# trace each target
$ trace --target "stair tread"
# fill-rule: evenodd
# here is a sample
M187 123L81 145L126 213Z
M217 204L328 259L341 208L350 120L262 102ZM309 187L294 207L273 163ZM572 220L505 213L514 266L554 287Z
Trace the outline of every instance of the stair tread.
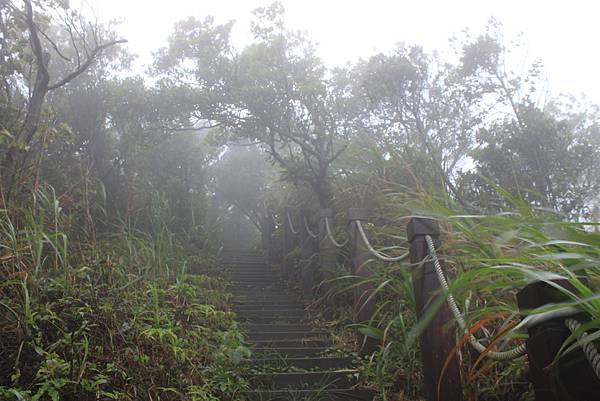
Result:
M355 359L352 355L331 353L329 332L311 325L305 303L300 293L290 287L290 283L281 279L280 272L269 266L262 255L255 252L228 250L223 252L222 259L225 264L232 294L232 306L247 343L253 354L251 358L244 361L245 365L267 368L266 372L247 375L251 389L244 393L248 400L275 401L294 399L328 400L332 401L351 400L371 401L376 393L367 389L357 389L357 371L354 367ZM286 371L292 367L297 369L308 369L303 371Z
M375 394L372 390L338 389L327 389L325 390L257 390L244 392L250 401L289 401L290 399L297 400L316 400L339 401L371 401Z
M351 357L300 357L274 358L258 358L250 359L243 361L246 365L258 367L269 367L273 368L282 367L293 367L301 369L318 369L322 370L341 369L352 365L354 359Z

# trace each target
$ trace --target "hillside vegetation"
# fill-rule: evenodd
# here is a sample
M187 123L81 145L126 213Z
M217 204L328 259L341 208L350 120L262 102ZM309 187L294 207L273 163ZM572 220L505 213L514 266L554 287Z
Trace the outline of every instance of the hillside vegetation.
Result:
M345 238L347 208L364 207L375 217L364 227L376 248L399 253L406 249L405 225L410 216L436 217L442 228L442 249L452 292L464 314L468 328L504 347L522 343L527 333L509 330L520 320L514 294L532 281L565 278L580 291L569 295L566 305L578 308L587 318L584 328L597 346L600 326L599 273L600 108L583 98L543 96L543 62L533 62L516 74L510 54L521 45L504 39L501 22L491 19L483 32L459 35L452 40L454 53L445 58L414 43L331 69L317 55L317 47L304 33L288 29L282 4L255 9L250 36L242 47L232 45L233 23L190 17L176 23L165 47L157 48L144 74L131 67L134 57L113 24L86 19L85 13L57 0L0 1L0 400L101 400L241 400L247 387L239 362L250 355L231 309L230 293L218 255L225 247L258 248L274 213L279 260L298 264L298 251L281 255L283 207L315 216L323 208L334 209L334 232L340 242ZM378 340L379 348L361 362L361 380L386 400L423 398L418 338L425 322L416 318L408 264L373 262L378 313L360 332ZM525 359L510 363L490 361L471 353L460 334L456 338L469 400L533 400ZM352 325L351 294L358 280L350 274L346 249L328 282L336 292L336 311L327 323L343 347L359 350L356 325ZM576 347L571 340L559 357Z

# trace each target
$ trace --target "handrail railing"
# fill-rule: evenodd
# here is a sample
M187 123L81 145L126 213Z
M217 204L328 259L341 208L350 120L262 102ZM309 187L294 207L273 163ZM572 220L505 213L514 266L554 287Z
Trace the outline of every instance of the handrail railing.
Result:
M588 362L594 371L594 372L600 380L600 354L598 350L592 342L587 340L589 334L586 332L581 330L582 325L578 321L573 318L569 318L565 320L565 324L569 329L573 333L579 333L577 336L577 342L579 347L581 347Z
M409 251L397 256L390 255L388 249L401 249L401 247L393 247L377 250L371 243L363 226L367 213L362 209L348 210L352 233L342 243L336 240L329 219L333 214L330 209L321 209L319 230L316 234L309 226L307 212L301 213L302 229L295 229L290 212L286 210L287 225L292 234L304 238L300 243L306 246L307 240L322 238L318 245L335 256L336 250L346 247L352 240L351 258L357 276L369 282L370 270L366 267L368 254L383 262L396 263L410 260L413 271L413 283L419 318L423 317L424 311L434 303L434 299L443 296L445 309L437 311L429 324L432 328L421 334L423 363L428 400L447 400L458 401L463 399L458 358L454 357L456 340L452 334L442 329L449 320L455 320L459 330L469 344L483 357L498 361L510 361L528 354L532 371L532 375L537 400L562 401L559 390L554 387L552 374L542 368L554 362L555 355L568 337L574 340L567 351L579 346L591 370L589 374L600 379L600 353L593 342L598 337L597 333L590 334L583 330L582 325L574 316L582 314L579 309L572 307L554 307L550 302L543 302L535 307L524 307L532 312L504 334L514 333L525 329L529 331L529 340L508 350L493 350L497 339L489 337L479 340L467 325L464 317L452 293L441 262L437 254L436 245L439 241L439 231L436 220L413 218L409 224L408 233ZM370 321L367 315L374 311L374 289L372 284L361 284L355 288L355 307L360 313L358 324ZM546 340L539 333L549 326L551 331L549 337L555 336L553 325L559 319L568 333L562 340ZM520 297L522 290L518 295L520 308L535 302L537 292L529 291L526 296ZM536 367L531 366L531 359L541 352L547 352L541 358ZM549 350L539 346L540 341L553 341ZM335 264L335 258L319 258L319 264L323 259ZM535 348L529 344L533 334L536 344ZM537 307L544 311L536 314ZM353 252L361 252L360 256L354 255ZM538 393L539 388L548 390ZM447 395L438 397L443 391Z
M292 219L289 213L289 211L286 211L286 214L290 230L291 230L292 234L297 235L299 234L299 232L296 228L295 230Z
M307 233L311 238L316 239L318 238L318 234L313 233L310 228L308 224L306 216L303 216L303 222Z
M329 240L334 246L338 248L342 248L346 246L349 242L349 238L346 238L343 242L339 243L337 241L333 235L332 231L329 224L329 219L328 217L324 217L324 222L327 236Z
M467 327L463 316L459 309L457 304L451 292L436 252L433 241L430 235L426 235L425 239L427 243L429 254L434 264L436 275L441 286L446 294L448 304L460 329L467 335L471 346L478 352L493 360L504 361L515 359L525 355L527 351L525 344L521 344L511 350L505 351L494 351L479 342L479 341L470 331Z
M359 219L357 222L357 228L363 242L372 255L376 257L380 260L387 262L396 262L406 260L410 256L409 251L403 254L395 257L388 256L381 252L376 250L371 244L365 232Z

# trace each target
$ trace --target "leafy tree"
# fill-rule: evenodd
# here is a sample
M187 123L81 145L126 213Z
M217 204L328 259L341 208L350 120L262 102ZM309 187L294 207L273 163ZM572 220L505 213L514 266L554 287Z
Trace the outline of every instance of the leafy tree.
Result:
M348 116L344 112L343 104L321 61L315 54L315 48L301 33L285 30L282 17L283 9L278 2L269 7L256 9L257 20L252 26L255 42L237 53L229 43L231 24L215 26L211 20L200 21L189 19L178 24L167 48L160 51L155 67L164 82L195 88L194 104L190 114L215 123L231 138L246 138L261 144L270 157L283 169L288 180L297 184L304 182L312 187L321 206L326 207L331 201L330 165L345 149L343 139L349 132Z
M472 77L462 73L461 66L442 62L434 55L428 55L419 46L407 47L401 46L392 55L379 54L359 63L353 69L353 96L363 99L365 104L362 122L364 129L374 134L379 147L384 153L401 155L407 165L418 160L419 164L413 168L422 183L444 187L458 197L452 178L459 164L464 161L472 144L475 130L482 122L481 104L485 92L473 84Z
M270 188L270 184L275 180L274 172L266 162L264 153L256 146L232 144L216 162L209 167L210 187L217 202L226 210L233 208L237 209L249 219L258 230L262 230L262 219L267 201L267 193Z
M600 172L598 162L600 155L600 128L597 114L583 113L560 113L557 104L550 104L544 111L529 103L517 105L519 118L507 118L480 130L477 135L478 147L472 154L475 164L475 170L464 175L462 181L480 205L491 207L502 203L496 192L483 177L485 177L512 194L517 194L535 206L547 208L560 213L569 218L583 218L590 215L590 207L600 188Z
M68 9L68 4L51 0L36 2L36 11L30 0L24 0L22 10L11 1L3 1L0 5L0 28L2 32L2 43L0 53L3 62L1 83L2 87L2 109L7 111L0 121L4 144L0 159L2 170L3 195L6 201L10 198L18 175L25 179L32 165L35 165L40 149L47 141L47 130L39 131L41 120L44 115L44 102L49 93L68 84L83 73L99 59L103 56L103 51L125 41L115 38L112 32L97 24L88 23L79 13Z

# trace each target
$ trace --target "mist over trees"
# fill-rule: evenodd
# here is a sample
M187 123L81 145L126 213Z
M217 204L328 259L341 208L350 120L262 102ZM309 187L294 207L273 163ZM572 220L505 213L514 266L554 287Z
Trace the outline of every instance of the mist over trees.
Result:
M6 202L19 194L26 184L48 182L59 192L97 192L100 183L113 213L126 217L140 205L136 188L148 186L166 195L180 220L195 223L202 213L202 198L209 196L204 169L219 154L217 148L229 140L254 142L280 170L282 179L296 186L308 185L322 207L331 206L336 176L352 173L341 159L353 141L375 147L393 164L424 185L444 190L458 201L492 209L502 202L488 184L488 179L542 207L553 209L570 218L588 216L597 191L598 117L597 109L565 97L540 104L537 100L541 63L534 63L524 77L508 71L500 24L492 20L486 33L453 42L458 56L451 63L416 46L402 45L390 54L378 54L345 67L327 68L316 55L316 47L304 33L287 30L282 6L278 3L256 10L252 27L253 41L238 50L231 44L232 22L218 24L210 17L200 21L191 17L176 24L166 47L157 50L149 77L122 77L131 59L109 26L89 24L72 10L53 2L40 3L34 12L28 1L22 9L7 1L2 9L2 89L3 193ZM81 193L87 199L98 194Z
M366 207L385 208L387 200L372 195L394 193L401 187L439 195L473 213L496 213L515 206L511 195L537 210L558 215L564 221L588 221L596 217L600 184L600 108L568 95L548 99L541 97L543 63L535 61L522 75L510 70L509 51L499 22L491 19L485 32L453 38L453 55L425 51L419 44L401 44L392 52L375 54L344 66L329 67L317 55L317 46L305 33L287 28L283 6L277 3L255 10L251 30L253 36L240 48L232 44L233 23L190 17L176 23L165 47L157 48L145 73L132 70L130 53L113 25L92 20L60 0L0 0L0 181L1 223L0 277L4 281L21 280L41 305L55 297L43 291L62 291L60 297L76 297L76 290L63 283L75 282L89 270L96 271L81 293L108 288L129 288L128 276L150 274L165 280L140 289L136 296L167 297L176 269L183 272L190 267L175 256L179 252L216 252L225 238L254 247L269 211L288 206L343 209L357 203ZM0 351L0 389L20 386L34 395L39 367L51 358L45 323L25 316L25 294L15 286L0 287L9 308L0 308L12 322L36 321L26 328L0 324L0 337L7 339ZM109 380L125 394L173 386L183 393L189 381L184 368L174 368L160 383L141 380L139 389L116 374L96 379ZM240 341L238 337L212 335L210 342L231 348ZM143 361L130 357L139 377L151 377ZM105 324L125 339L129 329L116 320ZM68 388L76 388L84 376L71 368ZM180 362L177 349L163 371ZM135 272L109 270L114 266L136 266ZM209 363L194 353L189 365ZM30 364L13 362L23 352ZM64 333L77 318L65 318ZM206 294L224 283L212 281ZM110 297L129 299L121 291ZM90 305L99 297L89 292ZM201 348L190 340L189 349ZM215 305L226 304L218 296Z

